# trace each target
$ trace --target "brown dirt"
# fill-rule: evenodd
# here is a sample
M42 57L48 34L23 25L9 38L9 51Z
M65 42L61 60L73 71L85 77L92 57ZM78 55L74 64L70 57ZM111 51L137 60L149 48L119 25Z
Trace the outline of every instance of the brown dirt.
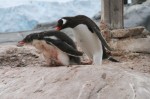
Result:
M40 51L39 53L35 48L28 46L30 47L18 47L13 45L9 46L10 45L5 46L3 45L1 46L0 47L0 67L7 66L13 67L17 67L34 66L45 66L45 63L41 57ZM142 72L143 73L150 73L150 54L134 53L124 53L124 55L119 56L113 58L115 58L121 62L117 63L114 63L107 60L104 60L103 62L104 66L106 64L112 64L112 66L115 66L116 64L120 64L119 66L125 69L128 69ZM87 58L84 58L84 59L88 61Z
M42 64L42 62L39 56L40 56L40 53L35 49L31 47L24 47L8 46L1 46L0 49L0 66L6 66L17 67L21 67L30 66L32 63L32 67L33 65L35 66L39 64Z

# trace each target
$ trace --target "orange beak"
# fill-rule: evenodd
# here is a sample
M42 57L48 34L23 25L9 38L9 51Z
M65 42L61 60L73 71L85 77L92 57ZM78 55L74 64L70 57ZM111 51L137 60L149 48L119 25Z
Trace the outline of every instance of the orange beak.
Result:
M60 29L62 28L57 26L56 29L58 31L62 30Z

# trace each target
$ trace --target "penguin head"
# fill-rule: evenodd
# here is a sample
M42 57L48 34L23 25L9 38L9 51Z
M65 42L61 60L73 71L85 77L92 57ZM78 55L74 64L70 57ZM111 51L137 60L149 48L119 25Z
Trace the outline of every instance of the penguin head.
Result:
M56 30L61 30L67 28L73 28L78 25L78 21L75 21L77 20L73 17L64 17L60 19L59 19L57 23Z
M83 15L76 15L78 16L70 17L64 17L58 20L56 27L56 30L59 30L67 28L73 28L80 24L85 24L86 25L87 24L87 20L89 20L89 18L87 16Z
M34 33L35 34L30 34L26 36L23 40L18 42L18 46L22 46L26 44L29 44L30 45L34 39L38 39L38 34Z
M68 19L62 18L58 20L56 30L59 30L69 27L68 23Z

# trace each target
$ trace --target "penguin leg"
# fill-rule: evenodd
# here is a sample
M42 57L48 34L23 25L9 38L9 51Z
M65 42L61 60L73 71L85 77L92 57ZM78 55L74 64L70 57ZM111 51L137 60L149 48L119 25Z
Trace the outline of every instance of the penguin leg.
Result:
M101 50L97 53L94 54L93 59L93 65L101 65L102 63L103 51L101 47Z
M92 65L93 61L93 59L92 61L93 57L92 53L91 53L86 49L83 50L85 51L87 56L88 56L88 59L84 59L81 64L84 65Z

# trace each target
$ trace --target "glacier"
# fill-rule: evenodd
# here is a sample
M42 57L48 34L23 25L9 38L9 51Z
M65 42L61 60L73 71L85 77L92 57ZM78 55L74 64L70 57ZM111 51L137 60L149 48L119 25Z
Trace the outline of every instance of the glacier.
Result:
M22 0L20 3L19 0L15 3L16 2L12 3L9 0L3 1L9 4L6 5L1 2L0 3L0 33L7 32L13 32L22 31L31 30L39 23L44 23L57 21L60 18L64 16L72 16L80 14L90 16L88 17L93 17L95 14L96 13L100 11L100 0L66 0L66 2L60 2L60 0L42 0ZM50 1L52 2L49 2Z

